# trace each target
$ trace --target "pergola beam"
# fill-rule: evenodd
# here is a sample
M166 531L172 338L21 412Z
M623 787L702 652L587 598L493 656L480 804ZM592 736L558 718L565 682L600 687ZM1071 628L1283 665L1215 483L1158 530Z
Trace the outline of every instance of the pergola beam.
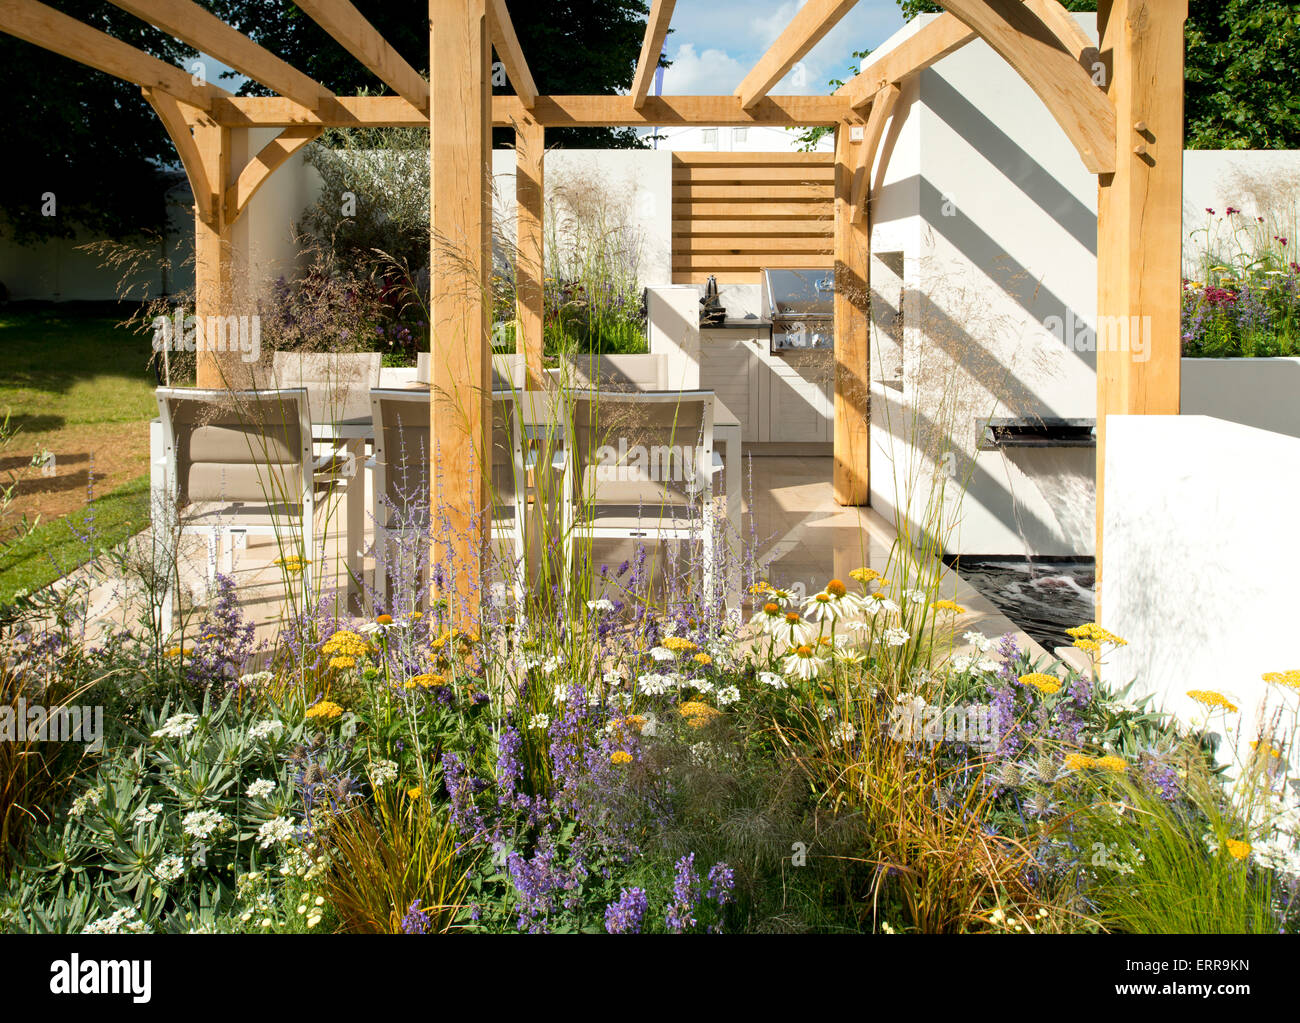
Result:
M310 110L314 110L325 100L332 98L332 93L309 76L299 71L208 11L189 0L110 0L117 6L231 67L250 78Z
M538 97L538 90L524 56L504 0L486 0L487 20L492 43L503 63L509 80L513 86L517 97L525 109L531 110Z
M921 28L914 34L892 49L880 55L861 67L859 74L836 90L835 96L845 98L853 108L865 107L884 87L900 84L909 77L932 65L976 38L976 33L952 14L945 13Z
M939 0L944 8L970 27L1017 71L1048 109L1077 150L1086 168L1093 173L1107 173L1115 169L1115 113L1105 94L1035 11L1020 0Z
M858 155L858 163L853 175L851 221L856 225L865 219L870 190L870 177L876 154L883 136L885 122L893 112L900 94L899 86L891 84L882 87L873 100Z
M735 92L744 108L749 109L761 100L809 50L827 34L855 4L857 0L807 0L775 42L750 71Z
M236 221L243 213L254 195L277 169L302 148L320 136L323 129L317 126L292 126L282 130L280 134L269 142L240 171L236 180L226 189L224 197L224 215L228 223Z
M0 0L0 29L11 35L146 89L159 90L175 97L200 111L208 111L216 100L231 97L227 91L211 83L196 85L189 74L170 64L35 0Z
M661 56L668 31L676 0L654 0L648 16L646 30L631 88L632 106L639 110L644 105Z
M382 82L418 110L427 113L429 98L429 85L426 79L401 56L397 51L348 0L297 0L297 6Z
M743 109L737 96L696 96L648 97L641 108L633 107L632 96L538 96L532 109L526 110L517 95L492 96L492 122L496 127L510 127L526 115L545 127L766 126L790 127L834 126L855 114L846 98L836 96L767 96L752 109ZM336 97L313 112L280 97L225 97L212 105L211 117L218 123L232 127L285 127L290 125L313 124L325 127L428 127L428 115L400 96Z
M218 226L221 213L220 198L214 186L215 169L208 166L191 130L191 126L180 103L174 96L156 89L145 88L141 91L159 117L176 149L191 187L196 217L204 223L214 227Z
M1034 12L1044 24L1051 30L1065 50L1080 62L1086 61L1089 66L1096 59L1099 52L1097 47L1083 30L1072 14L1063 7L1059 0L1023 0L1024 4Z

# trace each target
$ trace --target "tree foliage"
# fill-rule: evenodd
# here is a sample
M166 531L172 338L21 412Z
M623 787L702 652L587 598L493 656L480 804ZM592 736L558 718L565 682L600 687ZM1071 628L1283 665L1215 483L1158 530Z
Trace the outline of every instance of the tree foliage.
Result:
M72 237L79 228L117 238L164 226L166 169L177 164L175 149L137 87L0 32L0 86L17 108L7 120L6 145L15 158L4 161L0 209L0 230L24 243L55 236ZM520 41L540 91L556 94L613 94L629 85L643 36L647 6L642 0L507 0ZM384 91L382 83L289 0L200 0L207 8L339 95ZM194 51L121 10L97 0L52 0L61 11L169 62L182 65L197 56ZM415 68L426 73L429 65L428 0L356 0L356 7ZM565 129L548 132L548 145L612 146L637 144L633 132L602 129ZM58 216L42 215L42 195L53 192ZM256 83L245 83L242 94L265 93ZM503 132L497 143L514 141Z
M79 228L116 237L162 227L165 222L164 190L169 179L163 168L177 159L163 126L137 87L0 32L0 89L11 104L5 132L6 159L0 162L3 186L0 190L0 232L23 243L49 237L73 237ZM192 50L119 9L93 0L65 0L59 5L64 12L167 61L180 65L197 56ZM50 203L42 197L53 193L53 216Z

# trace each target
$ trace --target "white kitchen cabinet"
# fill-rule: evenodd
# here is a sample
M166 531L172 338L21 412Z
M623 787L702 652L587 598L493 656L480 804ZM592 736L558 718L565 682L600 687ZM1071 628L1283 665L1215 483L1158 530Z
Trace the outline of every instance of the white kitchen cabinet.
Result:
M833 439L833 355L830 351L802 352L771 355L767 333L756 335L729 330L701 330L700 359L700 387L714 391L741 422L744 443L830 443Z

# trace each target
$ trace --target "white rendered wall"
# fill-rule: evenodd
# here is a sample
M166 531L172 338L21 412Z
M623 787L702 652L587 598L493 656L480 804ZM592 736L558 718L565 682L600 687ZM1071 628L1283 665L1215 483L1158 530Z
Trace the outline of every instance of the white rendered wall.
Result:
M621 207L626 211L623 215L637 228L641 242L639 273L641 287L671 283L672 155L667 151L639 150L583 150L555 149L547 151L544 160L544 178L547 204L552 203L556 189L563 183L606 192L611 210ZM494 150L492 163L494 214L507 237L515 239L515 150Z
M1093 418L1095 411L1095 353L1073 335L1095 319L1096 182L1048 111L1014 70L982 41L974 41L917 76L904 88L873 168L873 281L899 279L877 271L889 252L902 259L901 297L873 288L873 361L903 366L902 387L874 384L871 502L885 512L910 505L913 525L920 528L934 472L948 475L945 547L952 553L1066 555L1092 553L1094 451L1087 448L978 452L976 422L991 417ZM902 352L896 353L889 328L902 306ZM924 25L920 17L880 49L884 51ZM1080 23L1095 39L1095 15L1080 15ZM1051 333L1053 326L1073 342L1069 347ZM951 436L951 449L933 439Z
M1190 689L1223 691L1240 708L1247 741L1257 737L1254 727L1263 706L1279 706L1279 689L1262 682L1262 673L1300 668L1295 622L1296 542L1293 510L1300 506L1300 439L1202 416L1108 416L1104 503L1105 571L1100 595L1102 624L1129 642L1105 659L1102 676L1115 687L1137 679L1134 695L1155 694L1157 705L1190 721L1204 721L1205 710L1185 695Z

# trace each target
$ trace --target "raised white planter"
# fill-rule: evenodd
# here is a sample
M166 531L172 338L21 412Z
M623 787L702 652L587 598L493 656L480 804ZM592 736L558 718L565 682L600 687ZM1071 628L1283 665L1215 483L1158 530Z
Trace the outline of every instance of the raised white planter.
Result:
M1300 357L1272 358L1183 358L1181 365L1181 412L1185 415L1204 415L1293 437L1300 437Z
M1206 710L1186 695L1190 689L1224 692L1239 708L1244 757L1258 721L1283 704L1283 693L1263 682L1261 674L1300 667L1300 644L1295 631L1295 531L1290 510L1300 506L1300 439L1204 416L1110 415L1107 422L1101 624L1129 642L1106 657L1102 676L1117 689L1136 679L1133 696L1154 695L1156 705L1196 724L1205 720Z

